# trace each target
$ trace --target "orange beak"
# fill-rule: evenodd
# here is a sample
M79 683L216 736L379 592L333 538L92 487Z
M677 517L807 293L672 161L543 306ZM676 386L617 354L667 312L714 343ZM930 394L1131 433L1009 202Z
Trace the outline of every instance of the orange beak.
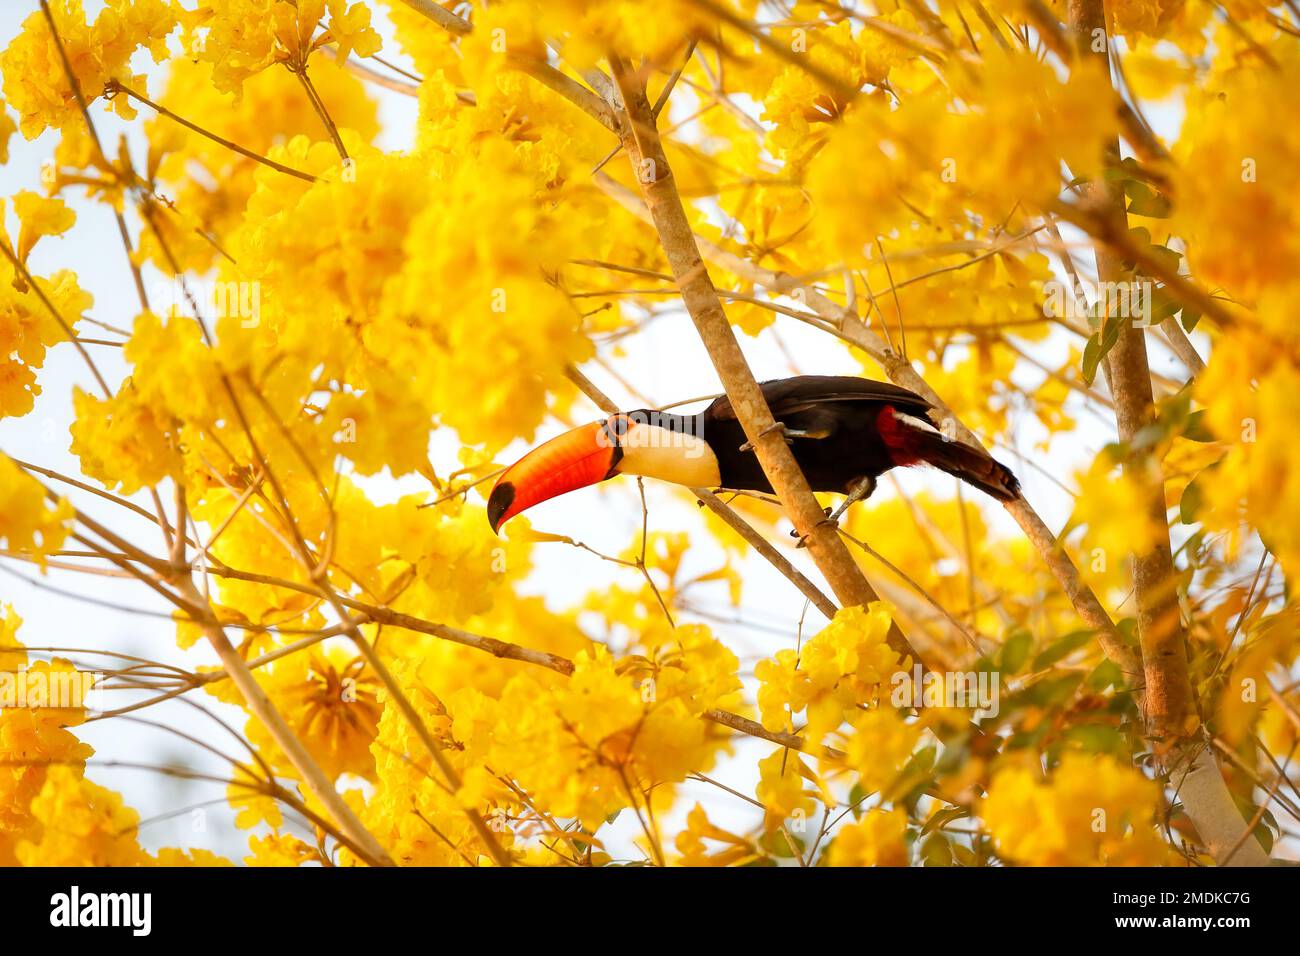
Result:
M539 446L506 470L499 478L488 500L488 518L494 532L499 533L500 526L514 516L541 502L599 482L613 476L622 452L606 420L574 429Z

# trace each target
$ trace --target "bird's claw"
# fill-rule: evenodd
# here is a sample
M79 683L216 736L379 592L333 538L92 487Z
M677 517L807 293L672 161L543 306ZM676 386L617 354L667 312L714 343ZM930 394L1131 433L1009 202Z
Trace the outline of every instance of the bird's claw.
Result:
M782 432L785 440L787 444L792 444L795 437L799 437L800 433L787 429L784 423L777 421L763 429L759 434L760 438L778 430ZM754 446L753 442L747 440L738 449L741 453L753 450Z
M805 535L800 535L797 530L793 529L789 532L791 537L797 539L796 549L802 549L806 547L811 534ZM828 508L823 510L827 515L827 517L818 522L815 528L819 528L825 525L829 525L838 528L839 523L837 518L831 516L831 509Z

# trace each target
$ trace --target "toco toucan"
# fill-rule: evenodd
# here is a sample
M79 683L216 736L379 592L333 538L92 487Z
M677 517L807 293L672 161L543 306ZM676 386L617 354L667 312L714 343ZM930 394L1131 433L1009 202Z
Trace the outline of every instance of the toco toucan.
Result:
M933 406L915 393L891 384L846 376L800 376L763 383L761 389L774 417L813 491L847 494L847 501L830 517L834 520L852 503L873 493L877 477L892 467L927 463L955 476L1001 501L1019 498L1019 483L1010 470L983 451L947 437L929 416ZM618 414L564 433L530 452L501 474L488 500L488 517L494 532L508 519L543 501L621 474L651 477L690 487L773 492L728 399L724 395L694 416L647 409Z

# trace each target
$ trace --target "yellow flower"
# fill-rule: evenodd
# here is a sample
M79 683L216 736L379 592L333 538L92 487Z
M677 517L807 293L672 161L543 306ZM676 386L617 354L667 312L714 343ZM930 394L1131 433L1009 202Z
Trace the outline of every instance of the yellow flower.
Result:
M32 815L31 802L44 787L49 769L58 766L80 769L94 750L78 739L66 728L82 723L86 712L78 709L32 706L0 708L0 837L31 834L39 830L39 821ZM22 620L7 604L0 619L0 673L11 675L25 673L50 681L78 673L68 661L59 658L28 665L26 652L16 634Z
M1087 470L1078 475L1079 492L1072 517L1072 523L1085 526L1082 544L1089 552L1099 550L1107 565L1117 565L1134 555L1148 553L1165 530L1149 517L1146 506L1147 492L1131 475L1118 470L1107 453L1102 452Z
M371 748L376 770L376 790L358 809L361 820L401 865L468 866L485 857L487 853L465 813L466 807L448 790L445 778L433 762L427 748L393 701L385 698L377 736ZM393 663L394 674L423 723L457 772L463 776L469 768L464 751L456 747L446 707L418 676L418 665L402 659ZM513 839L510 826L501 824L520 809L516 803L477 806L500 844L508 849ZM486 800L495 798L480 781L471 788ZM343 854L344 863L355 863L350 854ZM496 773L504 772L500 766L489 764Z
M192 849L170 848L162 848L151 862L160 867L230 867L234 865L231 861L211 851L199 848Z
M49 6L82 95L89 101L100 95L109 79L117 79L137 89L144 84L130 73L130 57L141 47L148 49L156 63L167 57L165 39L178 24L172 4L164 0L109 0L92 25L87 23L81 0L55 0ZM71 122L80 123L79 108L43 12L38 10L23 20L22 31L0 55L6 98L20 116L19 127L26 139L33 139L48 127L62 128ZM115 111L124 118L134 118L135 112L125 94L112 101Z
M0 164L7 164L9 160L9 143L12 136L17 130L17 126L5 107L4 102L0 98Z
M174 211L161 208L152 221L161 228L168 249L182 268L203 272L221 257L215 245L202 236L216 237L218 244L238 228L256 184L254 173L260 164L206 137L192 132L167 117L155 116L145 123L151 162L157 166L158 180L175 205ZM199 120L206 131L261 155L299 134L323 139L321 122L296 77L285 69L266 70L244 82L241 98L215 89L210 63L180 59L171 64L161 103L179 114ZM312 81L335 124L369 142L378 134L377 108L363 84L347 71L329 68L313 72ZM140 253L169 274L172 269L151 228L141 232Z
M278 710L324 771L333 779L347 772L370 780L374 775L374 760L370 750L377 733L381 710L377 699L378 681L363 666L362 660L338 650L331 652L317 651L292 655L256 671L258 678ZM264 753L278 753L269 736L259 723L253 721L248 728L249 740ZM287 759L277 756L271 763L289 775L294 772Z
M1197 91L1189 94L1184 128L1176 149L1174 228L1186 239L1189 270L1209 289L1220 285L1234 298L1254 304L1269 287L1282 288L1294 281L1294 264L1300 256L1300 211L1294 201L1293 183L1287 173L1300 163L1300 131L1295 123L1279 123L1300 80L1300 58L1291 44L1277 48L1280 70L1234 69L1212 75Z
M755 675L760 682L758 702L764 726L771 731L792 731L795 714L807 710L806 738L819 743L825 734L839 726L847 711L869 701L879 685L888 682L893 673L908 666L885 642L891 618L883 605L878 603L865 610L860 607L842 608L822 631L810 639L798 655L790 648L756 664Z
M687 817L687 826L675 837L675 846L682 855L680 862L682 866L729 866L742 865L757 857L757 852L746 838L712 824L704 807L697 802ZM705 840L723 843L723 848L711 854Z
M1297 341L1294 324L1290 317L1297 286L1290 285L1271 290L1261 299L1258 320L1263 329L1257 332L1245 329L1217 339L1213 360L1196 383L1196 396L1205 403L1206 421L1226 452L1220 464L1196 483L1204 491L1204 501L1196 514L1206 527L1227 532L1225 554L1232 559L1253 536L1253 529L1260 529L1288 575L1300 568L1300 526L1291 518L1300 500L1300 471L1292 466L1300 439L1300 427L1293 412L1295 395L1300 388L1300 371L1279 346L1282 342L1294 348Z
M922 733L922 727L916 723L908 723L894 707L883 704L859 714L852 721L853 732L848 737L846 762L859 774L859 783L863 790L869 792L880 791L885 792L898 781L899 775L910 758Z
M314 862L320 859L318 851L291 834L277 833L268 833L265 837L251 836L249 842L251 854L244 859L245 865L260 867L295 867L307 862Z
M979 811L1002 856L1012 862L1037 866L1156 865L1169 862L1171 851L1155 828L1162 805L1160 787L1135 769L1107 755L1068 753L1046 781L1037 771L1016 765L997 772Z
M69 532L74 513L71 503L61 497L53 506L47 503L45 492L40 483L24 471L6 455L0 455L0 541L8 549L29 554L43 566L50 552L59 550Z
M125 806L120 795L83 779L80 769L62 765L48 767L43 787L31 802L31 815L41 826L41 837L21 841L16 848L16 856L23 866L81 866L114 867L142 865L148 860L137 841L138 813Z
M1116 33L1128 36L1152 35L1157 36L1163 32L1164 25L1180 12L1186 0L1116 0L1105 7L1110 16Z
M31 411L41 390L36 381L36 371L43 366L49 347L66 339L63 328L35 293L6 259L0 262L0 416L24 415ZM63 269L47 278L33 277L36 284L68 325L74 327L82 312L91 306L93 298L79 287L74 273ZM0 242L7 239L0 227Z
M756 797L766 808L765 825L771 828L792 817L805 821L809 820L815 804L814 794L805 789L804 780L809 771L800 754L785 748L779 748L758 762L760 777L756 790Z
M828 865L835 867L889 866L907 866L909 862L908 850L904 838L907 825L907 815L898 809L886 810L871 810L865 813L860 820L846 824L837 831L828 851Z
M128 384L112 398L101 399L78 388L72 389L75 418L70 430L72 435L71 452L79 458L82 472L111 488L119 486L123 494L132 494L142 488L152 486L165 478L180 475L181 459L171 421L140 400L134 387Z
M371 12L364 3L353 3L349 8L344 0L327 0L330 17L328 34L338 45L337 57L340 65L353 53L360 57L366 57L378 52L382 45L379 35L371 26Z
M908 232L919 219L928 226L935 220L968 223L972 212L1000 223L1012 216L1018 205L1043 206L1056 199L1062 187L1061 164L1066 163L1074 175L1093 175L1101 171L1106 143L1117 133L1115 95L1105 74L1080 63L1064 81L1051 64L1027 54L990 47L978 72L949 74L951 89L939 87L909 98L905 108L894 109L885 97L861 97L808 166L807 185L817 205L817 233L830 243L831 258L859 266L877 237Z
M572 677L548 689L524 674L511 680L503 691L486 762L496 770L509 773L549 811L560 817L576 817L593 829L609 815L629 805L643 805L652 787L657 797L670 791L661 785L682 780L688 773L710 766L721 739L699 715L737 686L734 655L722 654L723 676L719 676L717 655L708 648L712 641L702 627L695 638L689 638L681 665L661 667L652 677L638 674L633 662L620 669L604 649L578 655ZM693 661L705 670L692 676Z
M227 785L226 794L228 803L235 812L235 826L240 829L250 829L264 823L274 828L279 828L283 823L283 816L279 801L265 793L265 784L253 779L249 773L240 768L232 768L233 780Z
M0 713L0 753L7 765L0 767L0 832L25 832L33 822L30 806L33 798L44 786L49 771L58 766L81 767L94 751L63 727L61 723L79 723L85 714L78 713L71 719L66 709L41 708L4 708ZM56 661L50 664L39 662L29 669L29 673L74 673L70 664Z
M60 199L42 197L32 192L24 190L17 193L13 198L15 209L21 224L16 250L18 258L25 262L36 241L43 236L61 235L73 226L76 219L75 213Z
M381 44L378 34L370 26L370 10L361 2L348 7L343 0L211 0L186 17L184 43L194 57L213 64L213 81L219 91L240 94L244 81L277 63L285 63L296 69L304 69L311 53L332 39L338 43L340 61L345 60L352 51L363 57L377 52ZM316 35L327 11L329 16L326 32Z

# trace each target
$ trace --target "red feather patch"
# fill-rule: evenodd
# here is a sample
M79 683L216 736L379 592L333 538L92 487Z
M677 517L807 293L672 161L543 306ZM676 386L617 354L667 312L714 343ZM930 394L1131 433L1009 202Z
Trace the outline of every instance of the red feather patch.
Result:
M893 406L887 405L880 410L876 421L877 429L885 446L889 449L891 459L896 466L907 466L919 463L922 459L916 452L916 432L899 418Z

